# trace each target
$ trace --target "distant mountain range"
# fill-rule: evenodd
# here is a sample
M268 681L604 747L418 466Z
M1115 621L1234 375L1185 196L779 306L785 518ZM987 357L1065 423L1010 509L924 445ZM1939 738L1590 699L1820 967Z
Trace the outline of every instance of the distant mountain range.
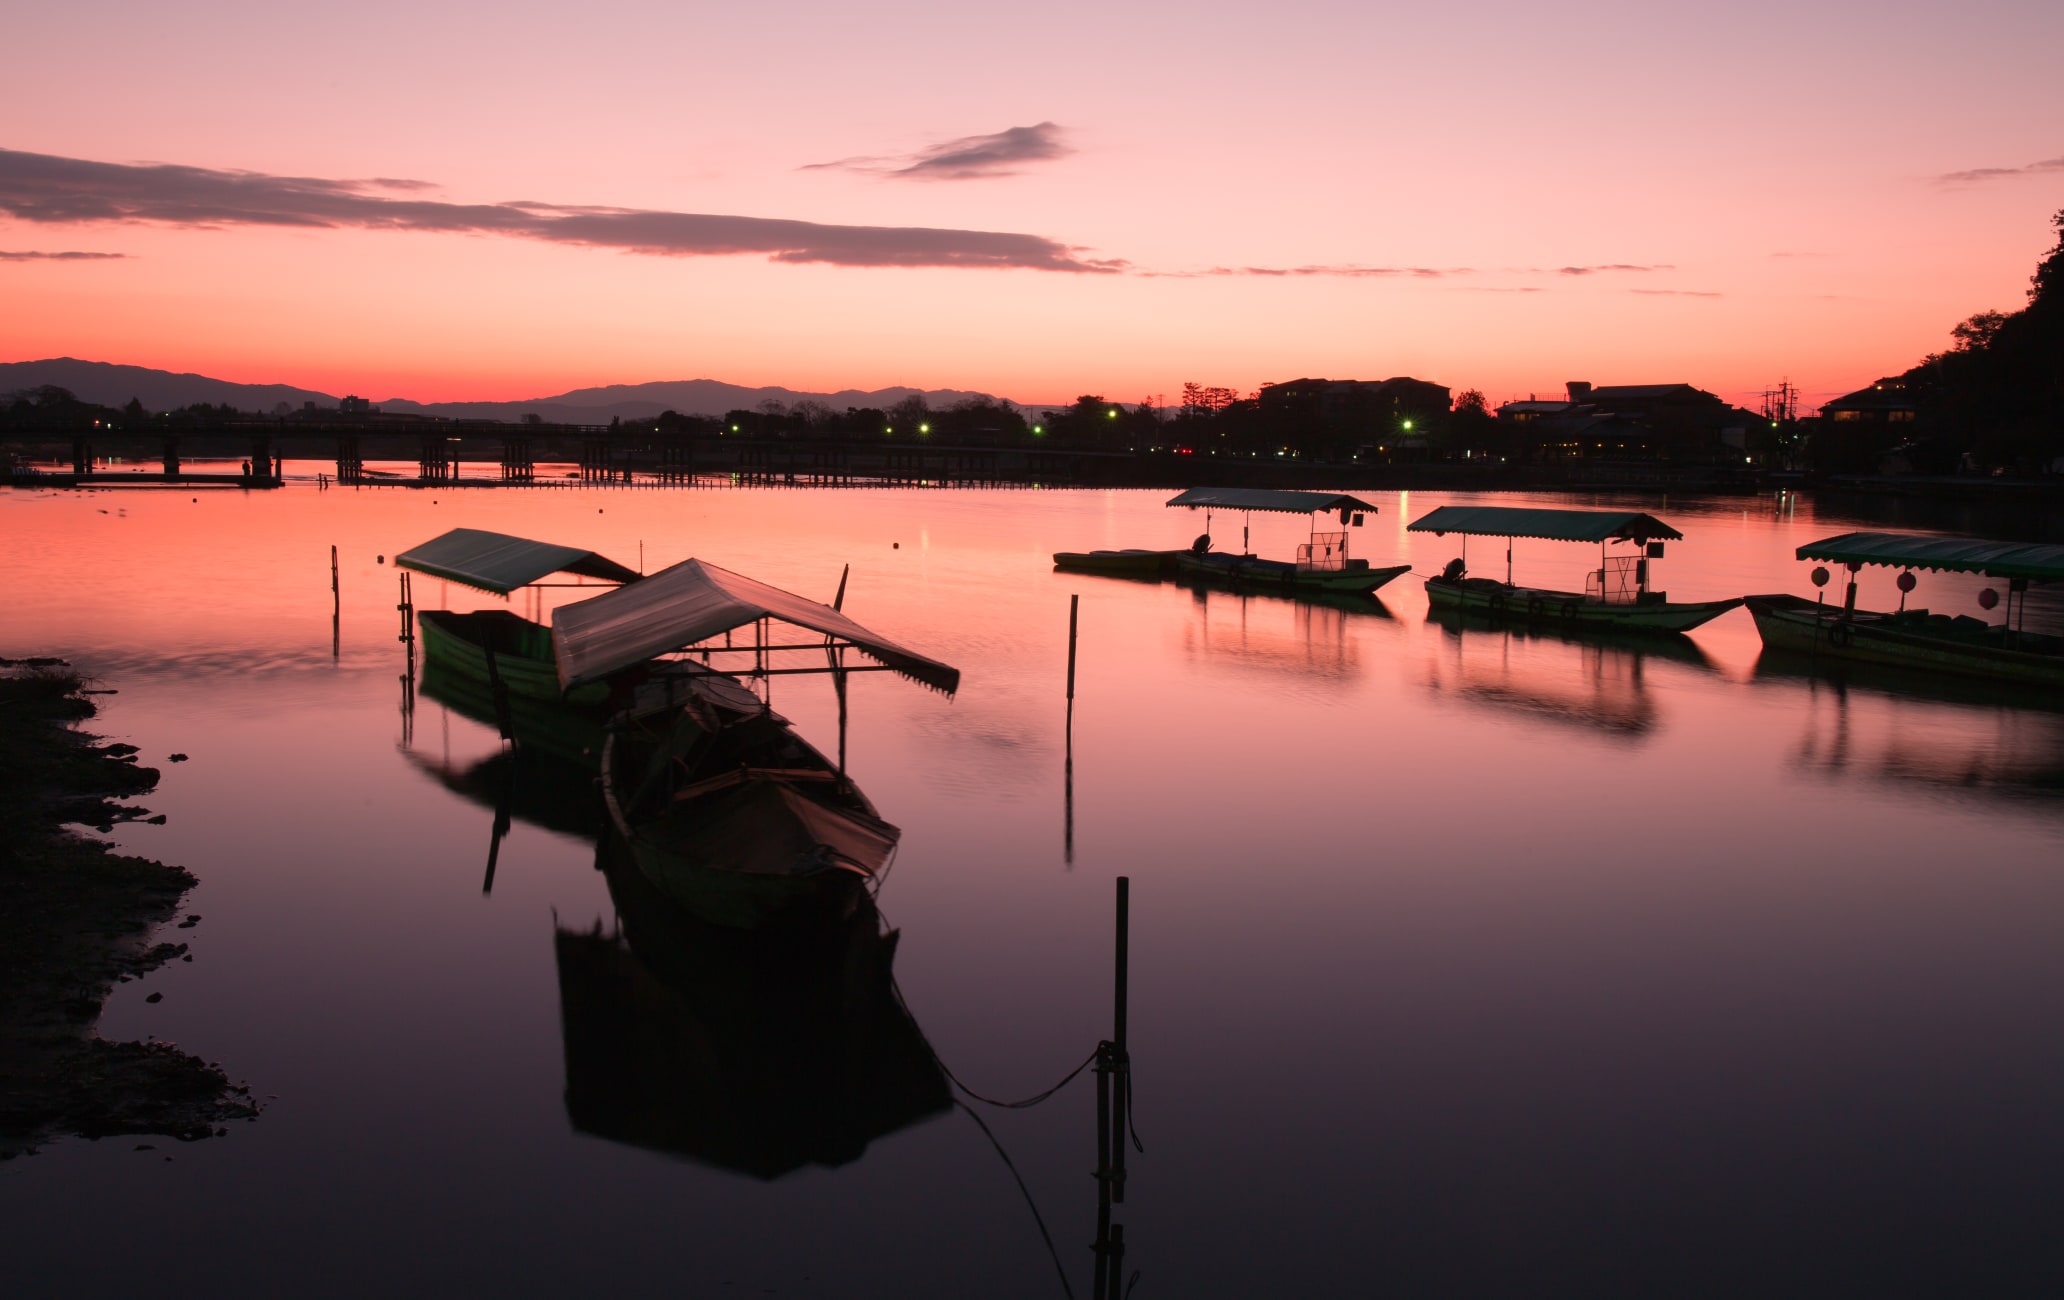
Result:
M523 401L419 403L398 397L374 402L382 412L514 422L531 413L548 422L596 424L613 418L650 418L670 409L682 414L718 416L773 400L789 405L808 399L842 412L847 407L886 408L914 394L923 397L931 408L944 408L970 398L993 400L988 394L959 390L922 390L905 387L825 393L801 392L781 387L746 387L704 379L587 388ZM307 402L335 409L339 396L290 386L241 384L198 375L67 358L0 364L0 395L49 384L67 389L86 402L119 407L134 398L151 412L182 408L196 403L227 404L242 411L269 412L282 403L297 411Z

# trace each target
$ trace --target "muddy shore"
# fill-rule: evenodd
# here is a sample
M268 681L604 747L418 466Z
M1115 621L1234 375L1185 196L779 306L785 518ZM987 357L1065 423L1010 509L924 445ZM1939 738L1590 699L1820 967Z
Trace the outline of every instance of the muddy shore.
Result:
M228 1121L255 1117L259 1106L215 1065L165 1042L115 1042L95 1031L107 997L116 984L142 978L167 962L193 959L188 944L161 937L163 927L193 928L180 906L196 880L182 868L119 853L70 829L79 825L108 830L121 821L154 819L130 801L156 787L159 771L141 764L134 746L101 743L75 726L97 712L87 683L58 660L0 661L0 1161L29 1153L53 1138L155 1135L189 1141L222 1135Z

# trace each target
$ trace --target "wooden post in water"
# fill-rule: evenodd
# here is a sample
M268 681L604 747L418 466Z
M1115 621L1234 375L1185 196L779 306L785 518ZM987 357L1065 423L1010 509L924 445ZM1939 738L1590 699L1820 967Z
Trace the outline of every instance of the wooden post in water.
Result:
M332 588L333 592L333 615L340 614L341 610L338 551L337 546L333 544L330 549L331 553Z
M1116 918L1114 980L1114 1014L1112 1048L1113 1067L1110 1146L1113 1156L1111 1171L1112 1200L1117 1203L1123 1203L1126 1173L1127 1120L1126 1116L1129 1088L1129 1056L1127 1043L1129 940L1129 876L1118 876L1116 882Z

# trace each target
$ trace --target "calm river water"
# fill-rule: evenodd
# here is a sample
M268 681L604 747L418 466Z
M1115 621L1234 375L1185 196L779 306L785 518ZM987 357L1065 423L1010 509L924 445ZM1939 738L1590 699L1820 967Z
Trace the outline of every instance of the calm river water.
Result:
M1431 622L1417 577L1399 579L1366 611L1051 572L1052 550L1185 544L1202 521L1160 508L1167 492L730 490L322 491L301 483L277 492L0 493L1 654L60 653L116 689L95 726L165 772L146 804L170 823L119 828L117 843L195 871L193 956L113 994L102 1033L174 1040L247 1082L268 1108L221 1139L137 1154L132 1140L62 1141L0 1167L9 1294L541 1294L621 1288L705 1296L1057 1296L1063 1286L1012 1173L968 1116L951 1110L876 1138L856 1160L767 1179L578 1130L571 1120L556 934L615 923L592 839L515 818L483 892L496 808L444 781L498 751L493 731L420 697L405 715L393 554L457 525L560 540L653 569L693 555L824 600L851 563L846 613L965 672L955 699L876 673L852 684L849 769L904 838L879 903L901 938L893 969L917 1025L960 1079L995 1097L1048 1086L1110 1033L1113 878L1132 878L1131 1036L1139 1139L1121 1220L1139 1296L2060 1294L2064 1268L2064 713L1921 677L1839 682L1764 660L1746 610L1671 644L1599 643ZM1809 499L1498 498L1499 502L1642 507L1682 528L1658 574L1678 599L1811 589L1792 546L1861 524ZM1039 1108L982 1112L1043 1215L1074 1294L1090 1295L1095 1100L1088 1075ZM1457 549L1403 525L1453 495L1384 493L1356 552L1434 573ZM824 749L837 743L828 681L780 678L773 703ZM1520 541L1519 579L1568 586L1596 551ZM1082 596L1069 861L1064 683L1070 593ZM1973 614L1980 581L1923 575L1916 602ZM419 606L490 607L496 599L418 577ZM1256 549L1287 556L1305 521L1257 519ZM341 554L342 612L332 649L330 546ZM1884 571L1865 574L1865 605L1897 600ZM2037 592L2030 623L2064 624L2064 607ZM1494 541L1471 546L1476 573L1503 568Z

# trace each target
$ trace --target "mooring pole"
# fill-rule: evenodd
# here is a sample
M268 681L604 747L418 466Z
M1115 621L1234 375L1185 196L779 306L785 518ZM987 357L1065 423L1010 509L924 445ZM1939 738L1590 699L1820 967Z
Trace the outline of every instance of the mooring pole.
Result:
M1127 1045L1127 1021L1129 942L1129 876L1118 876L1116 882L1116 919L1112 1056L1113 1067L1110 1147L1113 1154L1111 1181L1113 1202L1123 1203L1126 1172L1127 1097L1129 1090L1129 1055Z
M333 544L330 549L331 553L332 587L333 593L333 614L340 613L341 602L339 578L339 563L337 546Z
M1075 687L1079 614L1079 594L1071 594L1068 648L1068 660L1066 686L1066 695L1070 705L1069 715L1072 719L1072 704L1075 694Z

